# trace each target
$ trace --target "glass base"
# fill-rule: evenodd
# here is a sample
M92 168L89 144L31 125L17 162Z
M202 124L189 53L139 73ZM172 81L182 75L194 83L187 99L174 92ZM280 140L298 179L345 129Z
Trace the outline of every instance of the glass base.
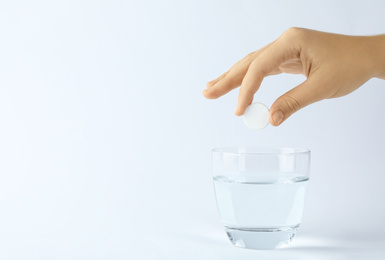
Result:
M299 225L295 227L279 228L241 228L243 229L225 227L227 228L225 230L230 240L235 246L243 248L252 249L265 250L281 248L289 245L290 244L298 229Z

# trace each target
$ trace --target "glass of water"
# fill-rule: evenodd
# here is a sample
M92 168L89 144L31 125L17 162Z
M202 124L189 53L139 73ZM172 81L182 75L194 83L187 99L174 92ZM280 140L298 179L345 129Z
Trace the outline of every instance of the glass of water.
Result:
M235 147L213 149L212 154L214 189L220 216L226 232L231 242L238 247L253 249L272 249L284 247L290 244L300 225L302 217L306 187L309 179L310 151L306 149L291 148Z

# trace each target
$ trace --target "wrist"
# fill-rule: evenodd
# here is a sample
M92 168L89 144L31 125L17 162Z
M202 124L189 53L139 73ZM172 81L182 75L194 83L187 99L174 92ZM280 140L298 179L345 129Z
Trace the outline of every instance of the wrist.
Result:
M374 77L385 79L385 34L382 35L372 36L373 40L373 57L375 64L375 70Z

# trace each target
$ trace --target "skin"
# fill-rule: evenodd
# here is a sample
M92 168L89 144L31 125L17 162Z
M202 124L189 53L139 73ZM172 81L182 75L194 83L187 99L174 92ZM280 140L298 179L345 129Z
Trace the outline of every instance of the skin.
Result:
M216 79L207 83L207 87L203 92L204 97L211 99L216 99L241 85L235 115L241 116L247 107L252 103L254 95L258 90L265 77L282 73L297 74L303 74L307 78L303 83L287 92L276 100L271 107L269 115L270 125L278 126L298 110L317 101L344 96L352 92L374 77L385 79L385 35L367 36L352 36L329 33L300 28L289 28L278 39L262 48L249 54Z

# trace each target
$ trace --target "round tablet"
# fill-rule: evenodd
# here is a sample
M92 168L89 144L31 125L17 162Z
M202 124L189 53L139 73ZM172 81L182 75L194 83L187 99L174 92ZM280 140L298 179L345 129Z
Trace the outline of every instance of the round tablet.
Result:
M248 127L255 130L259 130L264 128L268 125L269 121L268 116L269 118L269 110L267 106L261 103L253 103L247 107L243 116L243 119L247 127Z

